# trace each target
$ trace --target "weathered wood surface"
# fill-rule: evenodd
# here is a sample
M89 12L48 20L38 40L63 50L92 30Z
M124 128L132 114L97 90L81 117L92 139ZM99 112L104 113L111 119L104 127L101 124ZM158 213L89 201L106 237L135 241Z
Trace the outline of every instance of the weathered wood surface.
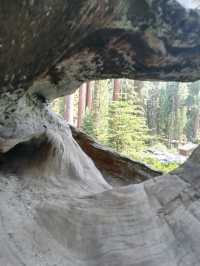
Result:
M174 173L157 177L142 183L123 187L113 188L108 185L92 162L84 153L73 139L68 128L68 134L66 134L67 126L63 133L56 136L55 132L48 131L43 137L16 147L7 154L2 155L1 162L2 173L0 177L0 265L18 266L23 265L97 266L101 265L118 266L136 266L140 265L151 266L178 266L199 265L199 246L200 242L199 225L200 216L199 211L199 150L196 151L188 162Z
M200 67L200 14L197 8L198 2L179 0L28 0L0 0L0 172L0 266L16 266L20 265L33 266L190 266L200 266L200 214L199 210L200 202L199 180L200 174L200 147L196 150L190 159L182 166L171 174L159 176L138 184L114 188L107 183L92 161L82 150L72 137L71 131L66 123L50 111L47 100L72 92L83 82L94 79L113 78L137 78L143 80L170 80L191 81L199 79Z
M107 182L114 186L137 184L153 178L157 176L162 175L162 171L157 171L152 169L143 163L136 161L132 160L129 158L118 153L99 143L94 139L83 132L77 129L70 125L71 132L73 137L83 150L93 161L95 165L100 171Z

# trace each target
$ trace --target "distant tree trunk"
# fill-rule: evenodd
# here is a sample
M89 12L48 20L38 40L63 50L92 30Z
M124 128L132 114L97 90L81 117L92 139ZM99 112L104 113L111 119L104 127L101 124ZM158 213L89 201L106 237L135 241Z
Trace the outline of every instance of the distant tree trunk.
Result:
M141 96L141 92L144 84L143 81L138 80L134 80L134 88L135 92L139 95L137 96Z
M114 82L113 97L113 101L116 101L120 99L121 87L121 81L119 79L115 79Z
M92 91L92 82L88 81L90 82L87 82L87 89L86 102L86 106L89 110L90 112L92 109L93 98Z
M98 126L100 118L100 114L99 110L101 109L100 107L100 103L101 87L101 81L95 81L94 86L93 104L93 117L95 128Z
M94 86L93 108L92 113L94 130L95 138L97 138L100 142L105 144L107 141L108 117L109 97L109 81L107 80L97 80L99 81L95 81Z
M73 125L73 120L74 116L73 111L74 105L73 107L74 95L68 95L66 96L65 97L65 102L64 119L72 125Z
M79 94L78 111L78 115L77 128L81 128L83 121L85 113L86 99L86 83L84 83L84 85L83 83L79 89Z
M198 108L195 119L194 128L194 140L197 140L198 136L199 128L200 115L200 111L199 108Z
M151 131L154 135L159 134L159 92L159 83L157 82L153 82L152 85L152 89L149 90L149 98L147 102L147 120L148 126ZM141 90L138 90L139 95L141 98Z

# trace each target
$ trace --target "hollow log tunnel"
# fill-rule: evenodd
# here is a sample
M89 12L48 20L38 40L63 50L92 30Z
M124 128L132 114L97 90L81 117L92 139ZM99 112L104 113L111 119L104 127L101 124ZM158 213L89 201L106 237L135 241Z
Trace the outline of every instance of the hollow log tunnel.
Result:
M125 78L143 80L184 81L194 81L199 79L200 67L200 14L198 1L170 0L72 0L44 0L6 1L0 0L0 183L0 265L13 266L23 265L96 266L186 266L200 265L199 245L200 241L200 193L199 189L200 171L200 148L196 149L188 161L176 170L168 174L159 173L97 145L88 137L72 128L49 109L49 104L54 98L72 93L83 82L90 80L112 78Z

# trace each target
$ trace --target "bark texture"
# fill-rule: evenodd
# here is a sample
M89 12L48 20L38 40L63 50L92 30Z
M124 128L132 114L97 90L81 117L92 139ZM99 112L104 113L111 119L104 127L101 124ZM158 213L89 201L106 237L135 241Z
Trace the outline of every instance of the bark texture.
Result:
M200 147L184 165L172 173L155 177L138 184L114 188L105 181L104 177L111 172L106 161L103 176L94 163L103 165L101 159L97 155L100 147L91 142L93 161L86 155L72 136L71 131L67 123L51 112L48 104L51 99L71 93L83 83L93 79L115 78L131 78L143 80L168 80L191 81L199 79L200 67L200 14L198 8L198 1L167 0L26 0L0 0L0 186L0 265L13 266L23 265L76 266L193 266L200 265L199 247L200 243L200 194L199 187L200 159ZM116 159L126 163L122 171L131 163L115 154ZM102 151L103 157L108 159L112 157L109 151ZM116 170L114 175L123 175ZM85 139L82 148L89 141Z

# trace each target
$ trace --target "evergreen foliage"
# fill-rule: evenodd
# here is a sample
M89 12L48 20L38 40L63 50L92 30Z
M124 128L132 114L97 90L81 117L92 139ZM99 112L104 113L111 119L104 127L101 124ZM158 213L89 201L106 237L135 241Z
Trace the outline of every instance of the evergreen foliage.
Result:
M141 160L160 170L169 171L177 167L176 163L163 164L153 157L146 154L145 152L150 146L158 144L165 147L170 151L176 148L184 140L200 143L200 136L199 132L200 124L200 82L186 84L174 82L143 82L131 80L121 80L121 92L120 99L113 101L113 94L114 80L94 81L93 92L93 105L91 110L87 109L82 128L86 133L92 136L102 143L109 146L113 149L134 159ZM63 116L64 112L64 98L62 97L54 101L52 105L54 110L58 113ZM75 98L74 113L77 113L78 99L78 94L76 91Z
M199 130L200 110L200 82L198 81L199 82L191 83L188 86L189 89L188 94L188 96L185 101L187 108L187 120L186 133L187 137L189 140L194 142L198 140L197 139L199 134Z
M93 116L94 134L93 136L97 139L103 144L107 144L108 136L108 115L109 101L109 97L112 97L109 95L109 91L110 81L108 80L104 80L100 81L96 81L94 87L93 108L92 112Z
M140 107L136 104L132 104L127 101L119 101L113 102L110 106L109 110L108 137L108 145L119 152L137 159L140 151L146 147L150 138L149 133L148 135L148 130L144 116L142 116L142 111Z
M84 119L82 128L85 133L91 136L95 136L94 126L94 122L93 115L89 110L86 110L85 118Z

